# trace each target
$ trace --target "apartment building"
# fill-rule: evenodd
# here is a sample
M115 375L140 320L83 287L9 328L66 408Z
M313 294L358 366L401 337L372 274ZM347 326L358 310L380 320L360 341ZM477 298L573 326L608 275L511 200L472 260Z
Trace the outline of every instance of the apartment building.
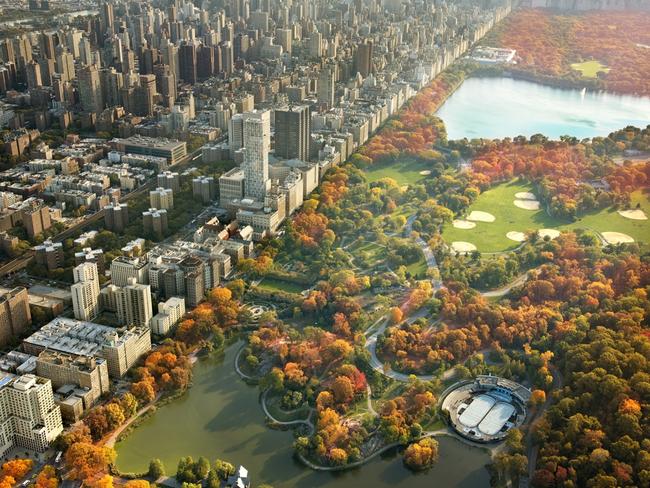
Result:
M50 380L30 374L19 376L3 372L0 377L0 457L16 446L44 453L63 430L61 412L55 401Z

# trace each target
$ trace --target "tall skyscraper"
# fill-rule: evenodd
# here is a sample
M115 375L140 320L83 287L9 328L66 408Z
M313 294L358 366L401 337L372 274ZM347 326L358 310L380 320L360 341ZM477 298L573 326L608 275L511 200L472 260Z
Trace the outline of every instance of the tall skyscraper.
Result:
M277 43L282 46L284 51L290 55L292 52L292 39L293 33L291 29L276 29L276 33Z
M373 44L372 41L367 40L362 43L358 45L355 57L356 71L361 74L364 78L368 76L372 71Z
M84 111L96 113L100 113L104 109L104 104L99 73L97 66L93 64L81 69L78 75L80 101Z
M180 46L179 54L180 68L180 75L182 80L190 84L195 84L197 81L197 50L195 44L184 44Z
M75 77L74 56L66 49L60 46L57 48L56 65L56 71L61 74L62 81L72 81Z
M234 56L233 43L230 41L225 41L218 44L221 52L221 70L226 76L232 74L234 67Z
M96 263L90 262L86 262L76 266L73 270L73 275L74 283L71 288L73 307L75 318L85 321L90 321L99 314L99 294L100 292L99 279Z
M153 110L155 105L156 87L156 77L152 74L146 74L139 77L140 86L135 88L133 92L133 97L134 99L132 104L134 115L149 116L153 115Z
M270 147L270 111L266 110L264 111L255 111L244 114L243 132L244 161L242 166L245 176L245 197L263 202L270 185L268 162L268 154Z
M39 37L39 41L40 53L42 58L46 58L54 60L55 56L55 48L58 43L56 33L49 32L51 33L42 32Z
M113 5L107 2L103 2L101 6L100 17L100 27L101 31L100 33L102 37L108 33L109 34L114 33L114 12Z
M336 82L336 67L331 65L325 65L319 74L317 93L319 103L326 104L328 109L334 106Z
M27 85L29 89L37 88L43 86L40 65L36 61L32 60L26 64Z
M292 159L299 159L305 161L309 161L311 132L310 127L310 110L308 105L301 105L299 106L291 106L287 108L275 110L275 154L277 158Z

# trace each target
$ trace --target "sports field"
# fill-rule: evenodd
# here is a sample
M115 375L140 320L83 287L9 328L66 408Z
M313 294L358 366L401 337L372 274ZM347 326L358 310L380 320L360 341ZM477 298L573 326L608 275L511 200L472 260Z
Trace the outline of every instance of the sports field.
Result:
M582 215L573 223L550 216L541 203L538 210L529 210L524 207L535 208L534 201L518 198L523 196L534 198L531 194L534 190L530 186L516 182L511 182L499 185L481 194L468 210L467 215L455 226L449 223L443 230L443 237L448 244L457 243L466 243L475 246L480 252L489 253L511 250L519 246L523 235L532 230L541 230L545 233L554 234L558 231L583 229L603 233L620 233L630 237L635 241L650 242L650 220L636 220L624 217L616 209L608 208ZM650 217L650 201L647 194L638 191L632 194L632 209L638 207L646 216ZM484 213L494 217L492 222L477 220L466 220L472 217L472 212L477 212L482 218ZM462 245L453 247L462 249Z

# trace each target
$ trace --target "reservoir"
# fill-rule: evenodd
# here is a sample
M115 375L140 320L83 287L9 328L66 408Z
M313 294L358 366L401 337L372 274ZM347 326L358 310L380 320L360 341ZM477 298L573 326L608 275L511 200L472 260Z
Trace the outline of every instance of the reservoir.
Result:
M139 426L123 441L117 444L117 467L124 472L145 472L151 458L161 458L168 475L174 475L180 457L190 455L196 458L203 455L213 462L217 458L245 466L251 474L253 486L266 482L276 488L336 487L377 488L400 486L423 488L432 486L465 488L489 486L489 476L485 466L490 460L486 451L468 446L453 438L439 437L440 460L435 467L424 473L415 474L403 467L401 456L395 452L385 454L356 469L337 473L312 471L293 457L293 435L291 431L272 430L267 427L258 399L258 387L245 384L233 369L234 358L242 342L228 346L224 354L216 353L197 362L193 371L193 385L184 396L159 409Z
M552 139L558 139L563 135L570 135L580 139L606 135L629 125L644 127L650 124L650 98L617 95L609 93L562 89L510 78L484 78L476 77L467 79L436 113L445 123L449 140L468 138L502 138L523 135L528 137L540 133Z

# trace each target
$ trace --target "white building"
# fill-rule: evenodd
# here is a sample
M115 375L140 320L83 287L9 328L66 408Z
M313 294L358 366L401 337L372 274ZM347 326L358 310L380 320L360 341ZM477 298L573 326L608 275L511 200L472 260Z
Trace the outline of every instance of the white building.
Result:
M185 313L185 299L182 297L171 297L165 302L158 303L158 313L151 319L151 328L153 333L157 335L167 335L172 327L182 318Z
M63 430L62 419L60 409L55 403L50 380L42 378L29 374L17 377L3 372L0 381L0 455L3 455L14 446L17 446L44 453Z
M110 268L112 284L122 287L128 285L128 278L131 277L135 278L138 283L148 284L148 262L142 258L134 257L119 256L112 261Z
M80 320L91 320L99 314L99 298L100 290L97 264L93 262L86 262L76 266L73 270L73 275L74 283L71 288L74 316Z
M254 111L244 114L243 137L244 159L242 166L245 177L245 197L259 201L263 201L270 187L270 183L268 163L268 156L271 138L270 111L267 110L263 111Z

